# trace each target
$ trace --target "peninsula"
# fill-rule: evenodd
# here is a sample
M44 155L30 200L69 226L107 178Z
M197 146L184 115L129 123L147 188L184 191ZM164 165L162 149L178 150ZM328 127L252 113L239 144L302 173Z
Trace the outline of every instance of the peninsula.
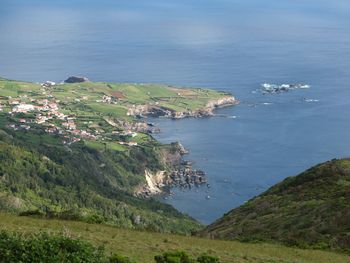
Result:
M152 123L147 122L147 116L172 118L205 117L214 115L214 110L218 107L233 105L239 103L231 94L207 89L193 89L151 84L125 84L98 82L93 82L81 77L69 77L66 83L57 84L51 81L37 83L0 79L0 154L6 157L1 160L1 186L4 190L0 196L0 200L6 211L15 211L26 214L37 213L55 217L78 218L86 221L103 222L131 228L152 229L159 231L187 233L200 226L195 220L178 212L173 208L149 198L154 194L160 194L166 186L200 184L205 182L204 172L191 169L190 162L184 162L181 156L187 152L179 142L165 145L158 142L151 136L156 130Z

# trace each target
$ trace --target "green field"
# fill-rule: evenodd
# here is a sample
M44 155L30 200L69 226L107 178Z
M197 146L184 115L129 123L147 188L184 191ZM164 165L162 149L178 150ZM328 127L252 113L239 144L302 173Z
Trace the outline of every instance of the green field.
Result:
M86 240L96 245L104 245L109 253L117 253L128 256L137 262L144 263L153 262L153 256L169 250L184 250L193 256L197 256L204 252L218 256L223 263L256 262L266 263L267 262L313 262L318 263L327 262L334 262L341 263L350 262L350 257L346 255L328 252L313 250L304 250L289 248L283 246L266 244L250 244L233 241L221 241L175 235L135 231L100 225L77 222L58 220L48 220L14 216L15 215L0 213L0 230L15 231L26 233L37 233L43 231L52 234L62 234L81 239Z
M87 141L86 140L85 145L92 149L101 150L107 149L117 151L125 151L126 149L126 147L117 143L113 142L106 143L95 141Z
M71 103L78 104L81 110L86 110L104 114L109 114L115 117L127 117L126 113L128 108L133 105L144 105L153 104L180 112L191 110L197 110L203 108L211 100L230 95L226 93L212 90L198 88L194 89L184 88L177 88L165 85L145 84L125 84L97 82L84 82L73 84L61 84L53 87L51 93L55 98L60 100L64 103L71 104ZM45 98L45 94L42 93L42 87L38 84L26 82L14 81L0 79L0 96L6 96L17 97L23 95L30 95L36 98ZM95 101L100 99L104 96L119 97L116 104L104 104ZM71 105L67 108L72 108Z

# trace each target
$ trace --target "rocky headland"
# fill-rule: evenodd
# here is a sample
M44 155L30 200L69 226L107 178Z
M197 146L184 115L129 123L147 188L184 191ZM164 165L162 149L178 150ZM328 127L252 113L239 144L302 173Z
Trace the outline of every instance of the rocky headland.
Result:
M128 109L128 116L135 116L140 118L147 117L161 117L177 119L188 118L192 117L195 118L200 118L213 116L215 115L214 111L218 108L236 105L240 102L232 96L226 96L217 99L213 99L208 102L205 106L199 109L193 110L188 109L184 111L177 111L163 106L153 105L147 104L149 105L136 105Z

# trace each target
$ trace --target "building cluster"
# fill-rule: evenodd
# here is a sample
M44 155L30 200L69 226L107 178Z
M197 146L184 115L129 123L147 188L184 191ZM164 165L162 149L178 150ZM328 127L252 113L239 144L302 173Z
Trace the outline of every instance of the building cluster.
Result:
M96 102L101 103L113 104L117 104L117 99L116 101L115 97L107 96L108 95L104 95L103 94L102 99L98 100L96 100Z
M29 101L33 104L26 103L28 102L23 102L19 99L13 99L9 101L9 105L13 106L12 111L14 113L28 113L31 111L48 112L59 117L59 116L64 117L58 110L59 106L58 107L59 100L53 100L49 101L48 99L43 99L35 100L37 99L32 99Z
M122 145L132 146L136 146L139 144L136 142L124 142L120 141L119 144Z
M91 133L85 130L84 130L75 129L68 132L72 134L72 135L79 136L86 139L91 140L97 140L98 138L98 136Z
M45 88L50 88L56 85L56 83L52 81L47 81L41 84L41 86Z
M20 124L11 124L8 126L14 130L29 130L31 128L30 125Z
M126 136L131 136L133 138L137 136L139 134L130 130L127 130L123 132L122 131L121 135Z
M104 139L100 133L97 130L93 133L87 130L79 129L74 116L70 116L66 115L59 110L59 106L60 100L56 100L51 95L50 99L34 99L26 97L16 98L10 98L9 104L13 109L8 113L13 116L18 113L27 114L32 113L32 117L27 119L23 117L17 119L17 124L10 124L9 127L15 130L27 130L31 129L30 124L37 124L43 126L46 133L53 135L62 135L64 139L62 144L69 145L79 141L82 139L93 140ZM130 130L126 130L118 134L129 136L133 138L137 136L137 133ZM114 98L107 96L103 96L102 102L107 103L114 103ZM121 145L136 146L137 142L119 142ZM42 84L42 87L50 87L54 85L53 83L47 83Z

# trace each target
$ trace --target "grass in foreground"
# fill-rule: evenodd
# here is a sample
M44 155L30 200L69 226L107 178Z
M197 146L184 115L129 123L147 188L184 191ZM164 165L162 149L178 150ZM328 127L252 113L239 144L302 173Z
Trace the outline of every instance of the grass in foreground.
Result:
M0 213L0 230L15 231L23 233L36 233L42 231L52 234L63 234L88 241L97 246L104 245L109 253L116 253L128 256L137 262L154 262L154 256L170 250L181 250L185 251L192 256L197 257L202 253L206 253L220 257L221 262L233 263L234 262L284 262L350 262L350 256L329 252L313 250L304 250L289 248L277 245L265 244L249 244L232 241L221 241L175 235L146 232L134 231L116 228L103 225L90 224L78 222L55 220L47 220L24 217L19 217L14 215Z

